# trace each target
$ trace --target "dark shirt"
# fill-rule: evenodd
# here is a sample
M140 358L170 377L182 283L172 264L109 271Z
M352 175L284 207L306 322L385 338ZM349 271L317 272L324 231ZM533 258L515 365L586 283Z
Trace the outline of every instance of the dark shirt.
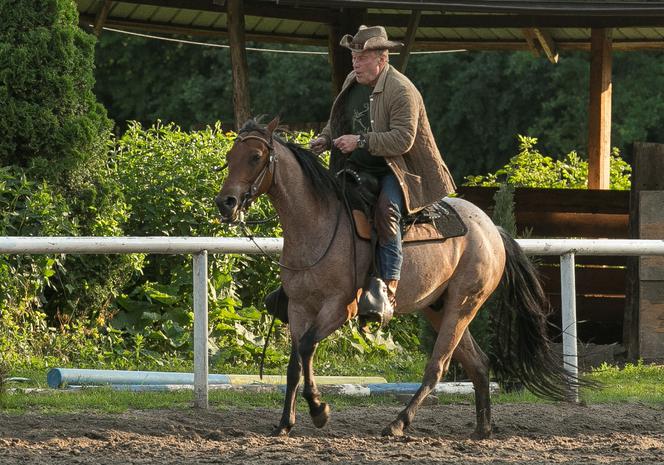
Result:
M350 121L350 132L353 134L365 134L371 131L369 98L374 88L356 82L348 91L346 99L346 121ZM356 148L348 157L349 163L357 169L377 176L382 176L392 173L383 157L373 155L365 148Z

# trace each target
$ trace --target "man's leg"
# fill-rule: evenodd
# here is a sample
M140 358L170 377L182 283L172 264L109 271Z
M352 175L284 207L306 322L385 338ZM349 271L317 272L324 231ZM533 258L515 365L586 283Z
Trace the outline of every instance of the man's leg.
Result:
M366 321L375 321L385 324L390 320L394 312L396 302L395 295L400 275L402 262L401 231L400 221L403 208L403 196L397 178L391 174L381 178L381 190L376 207L375 222L378 235L378 249L377 254L380 279L372 278L360 299L359 306L360 317Z
M381 190L377 204L376 217L376 226L378 234L378 253L380 277L385 281L392 301L400 277L400 273L403 260L402 250L401 219L404 204L402 191L397 178L392 173L381 178Z

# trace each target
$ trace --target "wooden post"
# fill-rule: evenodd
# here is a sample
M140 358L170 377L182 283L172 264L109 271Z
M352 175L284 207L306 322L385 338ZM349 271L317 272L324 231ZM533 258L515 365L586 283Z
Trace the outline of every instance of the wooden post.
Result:
M630 360L635 361L641 358L647 361L664 362L664 257L656 257L635 257L628 261L627 305L625 312L623 336ZM661 209L664 202L664 180L661 175L664 170L664 144L642 143L635 143L633 151L633 165L632 186L630 196L630 237L640 239L662 239L664 235L664 214Z
M328 41L328 45L330 61L332 68L332 80L334 96L339 93L346 77L352 69L352 60L350 51L340 46L339 43L342 37L346 34L354 35L357 31L360 25L363 24L366 16L366 9L348 8L343 11L338 17L336 21L332 21L329 26Z
M333 23L329 25L328 38L328 45L329 61L332 72L332 93L336 96L340 91L346 76L352 67L352 65L348 63L348 51L340 47L339 43L342 36L341 31L340 23Z
M399 56L398 64L398 68L401 73L404 73L407 66L409 57L415 41L416 32L421 18L421 10L412 10L405 37L404 38L404 46Z
M227 16L233 83L233 95L235 124L236 128L241 127L247 119L251 117L250 108L250 97L248 83L248 67L246 54L245 31L243 0L228 0L227 5Z
M612 30L593 28L591 34L591 59L590 82L589 119L589 134L588 149L589 171L588 188L593 189L609 189L611 138L611 114L612 80L611 76L612 60Z
M101 34L108 15L111 9L113 2L112 0L105 0L95 18L94 27L95 36L100 37Z

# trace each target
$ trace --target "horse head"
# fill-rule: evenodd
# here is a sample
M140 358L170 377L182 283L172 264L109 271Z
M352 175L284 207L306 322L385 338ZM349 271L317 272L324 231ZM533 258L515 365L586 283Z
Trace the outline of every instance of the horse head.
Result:
M249 120L239 132L234 144L226 156L228 171L226 179L219 193L215 198L215 202L220 212L223 221L234 222L251 204L258 197L267 191L272 184L276 160L273 144L273 133L279 122L279 118L275 117L266 127L259 126L254 120Z

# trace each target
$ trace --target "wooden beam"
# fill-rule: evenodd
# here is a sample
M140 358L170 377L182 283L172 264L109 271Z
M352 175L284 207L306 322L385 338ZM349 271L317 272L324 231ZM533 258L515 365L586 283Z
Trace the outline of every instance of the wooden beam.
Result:
M648 207L647 202L644 206L642 195L647 196L655 191L664 191L664 179L661 174L664 170L664 145L652 143L634 143L632 149L632 178L630 194L630 239L647 239L652 237L652 228L662 224L653 211L642 211L643 207ZM641 355L641 337L644 331L653 331L654 327L647 328L648 321L642 321L640 317L650 306L652 311L652 300L643 305L643 291L649 290L644 288L643 272L649 273L642 265L648 265L647 261L663 259L659 257L629 257L628 262L627 296L628 302L625 311L624 330L623 334L624 344L628 350L628 359L635 362ZM656 233L654 238L661 238L661 234ZM657 264L659 270L664 269L661 264ZM649 279L656 278L649 275Z
M599 28L664 27L664 15L644 16L631 17L627 16L597 16L593 17L568 15L547 16L541 15L476 14L472 15L462 14L442 14L427 12L421 16L420 27L427 28L443 28L447 27L460 28L587 28L597 27ZM409 20L409 15L396 13L373 13L367 15L367 22L371 24L379 24L389 27L406 27Z
M116 19L110 15L106 22L106 26L120 29L167 34L177 34L202 37L223 38L228 38L228 30L224 28L218 28L199 26L184 26L161 22L150 22L139 20ZM473 40L443 39L438 40L420 39L414 45L414 50L457 50L461 49L474 50L499 50L528 51L528 45L522 40ZM328 47L329 40L327 36L267 33L245 31L246 40L260 42L298 44ZM664 39L643 40L613 40L612 49L616 51L659 50L664 50ZM590 51L590 44L589 40L575 40L573 41L557 41L558 50ZM81 14L79 23L81 27L88 29L93 24L96 16ZM398 36L393 39L399 40Z
M535 34L533 28L523 28L522 33L525 39L529 49L533 55L533 56L538 57L540 56L540 48Z
M245 16L255 16L269 18L288 19L313 22L328 23L338 14L338 10L333 10L329 8L297 7L274 6L263 2L259 4L245 1L244 10ZM225 0L122 0L122 3L126 3L138 5L146 5L159 7L210 12L214 12L222 14L226 12Z
M339 23L328 25L328 51L329 63L331 68L332 82L332 92L335 97L340 92L347 73L347 63L344 62L344 50L338 45L342 36Z
M229 38L229 29L221 28L182 26L175 25L171 23L155 22L148 22L137 20L121 20L108 18L106 22L106 26L124 30L141 32L146 33L174 34L213 38ZM326 38L313 36L299 36L287 34L267 33L254 33L245 31L245 39L250 41L261 42L280 43L309 45L325 47L328 44ZM79 20L79 25L84 28L87 28L94 23L94 17L89 15L80 15Z
M227 7L230 49L233 83L233 94L235 125L238 130L251 115L250 108L250 97L248 83L248 67L246 54L245 31L245 25L243 7L243 0L228 0Z
M94 32L97 37L100 37L101 34L109 13L113 5L113 0L105 0L95 18L94 25Z
M559 58L556 44L548 32L543 29L539 28L533 28L533 31L542 49L551 63L557 63Z
M609 184L611 140L611 128L612 70L612 49L611 45L612 29L591 29L591 54L589 116L588 167L589 172L588 185L589 189L609 189Z
M589 1L585 0L545 1L523 0L512 1L500 0L470 1L441 0L325 0L328 7L389 8L410 8L415 5L420 10L435 11L479 13L497 13L527 15L539 14L544 15L611 16L631 16L664 15L664 6L658 1ZM296 6L322 3L321 0L271 0L285 6Z
M420 10L412 10L404 40L404 46L399 56L398 63L398 68L400 72L404 73L407 66L410 53L413 48L417 30L422 13Z

